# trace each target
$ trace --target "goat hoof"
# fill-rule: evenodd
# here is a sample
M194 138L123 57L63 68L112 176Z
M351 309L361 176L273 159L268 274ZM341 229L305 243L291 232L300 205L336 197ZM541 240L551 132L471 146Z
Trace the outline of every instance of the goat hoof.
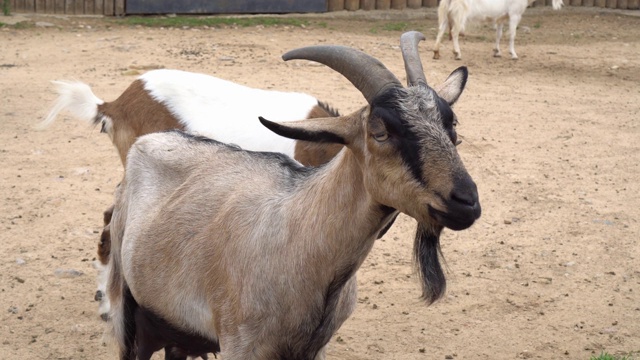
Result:
M437 59L436 60L440 59L440 56L439 51L434 51L433 59Z
M519 59L517 55L512 55L511 59L514 60L518 60Z
M97 290L95 294L94 299L96 301L101 301L103 299L104 295L103 291Z

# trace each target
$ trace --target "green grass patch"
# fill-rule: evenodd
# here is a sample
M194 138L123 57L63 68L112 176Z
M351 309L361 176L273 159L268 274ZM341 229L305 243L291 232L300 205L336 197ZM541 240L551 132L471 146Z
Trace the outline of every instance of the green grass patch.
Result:
M125 25L139 25L147 27L203 27L205 26L217 28L233 26L244 27L259 26L259 25L267 27L276 26L291 26L296 27L307 26L309 22L294 18L253 17L247 18L213 17L180 16L170 17L141 16L133 16L120 19L113 20L114 23Z
M602 352L599 356L593 356L588 360L634 360L636 359L631 353L625 356L615 356L610 354L606 352Z
M7 27L20 30L21 29L28 29L35 28L35 24L33 22L27 21L22 21L12 25L1 23L0 27Z
M536 22L533 27L536 29L540 29L541 28L541 24L540 22Z

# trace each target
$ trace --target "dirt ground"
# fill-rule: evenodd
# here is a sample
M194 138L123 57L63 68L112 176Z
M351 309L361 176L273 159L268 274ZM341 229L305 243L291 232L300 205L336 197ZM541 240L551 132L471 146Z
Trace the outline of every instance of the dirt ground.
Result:
M460 232L446 231L442 240L448 271L448 290L444 299L429 307L423 304L411 259L415 221L403 216L377 244L358 273L359 293L358 309L331 340L329 359L587 359L604 351L617 355L640 352L640 18L637 12L615 12L598 9L566 8L561 11L535 8L526 12L515 45L521 60L511 61L503 39L503 58L492 58L493 31L489 25L472 26L462 42L463 61L453 61L450 41L445 42L441 61L430 58L436 31L435 11L344 13L305 18L306 26L160 29L114 24L112 20L92 17L28 17L29 22L46 22L54 27L0 28L0 359L114 359L116 353L102 342L103 322L96 316L94 259L103 210L111 203L114 188L124 172L108 137L64 114L47 131L34 130L55 98L50 79L79 79L91 85L97 96L113 101L143 69L156 66L208 73L255 87L308 92L347 113L365 104L360 94L343 77L323 66L302 62L283 63L279 55L290 49L306 45L334 43L356 47L382 60L402 81L405 76L398 44L402 30L422 30L429 39L421 45L427 80L436 85L458 66L467 65L471 74L467 87L456 107L463 144L458 148L469 172L478 184L484 215L471 229Z

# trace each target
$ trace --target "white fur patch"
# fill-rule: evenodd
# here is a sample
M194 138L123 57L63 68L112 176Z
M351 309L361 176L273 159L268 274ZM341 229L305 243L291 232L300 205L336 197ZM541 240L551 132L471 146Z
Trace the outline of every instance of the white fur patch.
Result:
M146 89L154 99L164 104L190 132L208 136L222 142L235 144L247 150L280 152L293 157L294 141L277 135L264 127L258 120L259 115L276 122L284 122L305 119L312 108L318 104L317 98L301 93L273 91L252 88L208 75L165 69L147 72L140 77Z
M51 124L62 110L68 110L74 116L91 124L97 115L97 106L105 103L93 93L91 89L87 84L80 82L56 81L52 81L59 95L46 118L40 123L39 128L45 128Z

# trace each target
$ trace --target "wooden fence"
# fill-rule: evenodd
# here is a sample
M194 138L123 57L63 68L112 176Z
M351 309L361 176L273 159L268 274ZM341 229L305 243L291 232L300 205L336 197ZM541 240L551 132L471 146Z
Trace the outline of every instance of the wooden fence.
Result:
M19 13L38 13L57 14L80 15L125 15L125 0L9 0L11 11Z
M9 0L11 11L21 13L37 13L81 15L126 15L126 10L125 6L126 0ZM327 0L327 11L355 10L396 9L414 9L424 7L434 7L438 6L438 0ZM640 0L563 0L566 6L581 6L617 9L640 9ZM551 0L537 0L533 3L534 7L551 5Z

